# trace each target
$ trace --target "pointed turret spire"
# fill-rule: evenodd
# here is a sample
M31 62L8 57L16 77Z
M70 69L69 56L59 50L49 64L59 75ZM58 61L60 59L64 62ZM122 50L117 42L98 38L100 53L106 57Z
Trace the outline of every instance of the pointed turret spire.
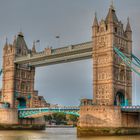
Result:
M114 8L114 2L115 1L111 0L111 5L110 6L113 10Z
M33 41L32 53L36 53L35 45L35 41Z
M7 45L8 43L8 39L6 35L6 40L5 44Z
M23 33L20 31L18 34L18 36L24 37Z
M95 11L94 23L93 21L93 26L98 26L98 24L97 15Z
M129 21L129 16L127 19L126 32L132 32L131 27Z
M4 46L4 49L7 49L8 45L8 42L7 35L5 39L6 39Z
M110 6L109 11L106 18L106 23L113 23L118 22L118 19L116 15L113 3L113 1Z

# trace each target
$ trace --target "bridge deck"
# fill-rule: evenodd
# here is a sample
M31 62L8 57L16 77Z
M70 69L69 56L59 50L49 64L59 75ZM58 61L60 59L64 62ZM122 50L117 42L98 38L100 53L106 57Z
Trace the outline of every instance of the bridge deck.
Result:
M18 109L19 114L19 118L34 118L46 115L49 113L64 112L62 113L76 115L78 116L79 114L78 115L79 107L64 107L62 108L32 108Z
M38 52L33 54L29 54L25 56L16 57L14 62L20 64L29 64L29 65L37 67L42 66L56 64L68 62L81 60L84 59L88 59L92 57L92 51L93 45L92 47L92 42L86 42L84 43L79 44L75 45L72 45L67 47L57 48L58 49L45 48L45 50L41 52Z
M140 112L140 106L125 106L121 107L121 110L124 112Z

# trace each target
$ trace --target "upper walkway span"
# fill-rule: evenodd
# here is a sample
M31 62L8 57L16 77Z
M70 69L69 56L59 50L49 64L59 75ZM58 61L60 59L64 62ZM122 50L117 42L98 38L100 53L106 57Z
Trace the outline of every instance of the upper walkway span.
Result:
M28 55L24 56L18 56L16 57L14 62L18 64L29 64L29 66L33 66L37 67L49 65L63 63L68 62L81 60L86 59L88 59L92 57L92 51L93 45L92 47L92 42L90 41L91 42L87 42L75 45L72 45L65 47L55 49L49 48L45 48L45 50L41 52L32 53L28 53Z

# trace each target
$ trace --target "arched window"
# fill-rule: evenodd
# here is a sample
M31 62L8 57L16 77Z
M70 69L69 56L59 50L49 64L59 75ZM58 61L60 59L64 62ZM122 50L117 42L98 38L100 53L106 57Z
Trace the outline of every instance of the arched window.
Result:
M18 108L26 108L26 99L22 97L18 98L17 97L18 103Z
M125 104L125 97L123 93L121 92L117 92L116 96L115 94L114 105L120 106L124 106Z

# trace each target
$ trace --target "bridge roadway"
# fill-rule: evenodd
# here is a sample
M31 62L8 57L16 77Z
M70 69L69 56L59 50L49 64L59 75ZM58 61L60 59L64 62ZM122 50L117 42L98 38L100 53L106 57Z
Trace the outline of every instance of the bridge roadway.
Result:
M80 108L75 106L71 107L64 107L48 108L30 108L18 109L18 112L19 118L36 118L46 115L58 112L62 112L66 114L70 114L74 115L79 116L79 112ZM140 106L122 106L121 109L122 112L127 112L125 113L134 112L140 112Z
M68 62L81 60L86 59L92 58L92 50L93 46L91 41L89 42L82 43L80 44L72 45L65 47L55 49L49 48L45 48L44 51L40 52L32 53L28 53L28 55L24 56L16 56L15 60L14 62L18 64L29 64L29 66L33 66L37 67L49 65L63 63Z

